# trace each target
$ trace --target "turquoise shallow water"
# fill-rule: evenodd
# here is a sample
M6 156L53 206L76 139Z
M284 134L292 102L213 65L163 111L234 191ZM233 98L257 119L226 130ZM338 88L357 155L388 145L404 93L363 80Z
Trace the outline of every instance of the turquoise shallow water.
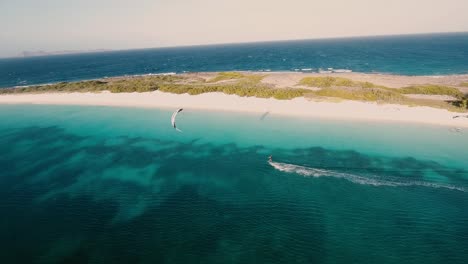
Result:
M177 133L170 126L170 110L65 106L0 105L0 259L5 263L305 263L465 263L468 255L468 130L456 134L446 127L392 123L371 123L292 118L268 115L262 120L260 115L193 111L187 109L178 116L178 126L185 132ZM266 157L273 153L273 163L268 163Z

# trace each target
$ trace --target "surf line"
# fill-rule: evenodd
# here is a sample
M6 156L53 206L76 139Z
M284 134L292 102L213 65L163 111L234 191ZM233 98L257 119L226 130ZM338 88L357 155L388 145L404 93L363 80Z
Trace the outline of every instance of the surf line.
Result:
M382 179L375 175L365 176L355 175L357 174L346 173L323 169L314 168L291 164L278 162L274 162L270 155L268 162L273 168L279 171L301 175L305 177L331 177L343 179L347 180L353 183L365 185L378 186L404 187L415 186L420 186L434 188L443 188L447 189L460 191L467 192L466 188L458 186L435 183L420 181L409 181L405 182L401 181L391 180Z

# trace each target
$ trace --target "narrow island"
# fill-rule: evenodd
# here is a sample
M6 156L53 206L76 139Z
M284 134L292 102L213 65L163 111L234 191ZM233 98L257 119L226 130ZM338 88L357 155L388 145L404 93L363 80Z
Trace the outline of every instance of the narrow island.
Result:
M97 105L133 107L185 108L265 113L338 119L352 119L409 122L468 127L468 118L464 118L468 110L468 75L430 76L404 76L380 74L348 73L334 73L256 72L217 72L213 73L193 73L126 76L75 82L64 82L53 84L0 89L0 104L52 104ZM461 114L462 118L452 118Z

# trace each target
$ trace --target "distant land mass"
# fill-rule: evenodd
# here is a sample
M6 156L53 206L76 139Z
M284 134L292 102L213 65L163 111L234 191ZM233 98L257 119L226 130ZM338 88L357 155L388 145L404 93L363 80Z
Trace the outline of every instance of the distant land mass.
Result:
M96 49L92 50L70 50L50 51L45 51L41 50L35 51L23 51L20 55L20 56L25 57L47 56L54 55L74 54L84 53L103 52L108 51L112 51L109 49Z

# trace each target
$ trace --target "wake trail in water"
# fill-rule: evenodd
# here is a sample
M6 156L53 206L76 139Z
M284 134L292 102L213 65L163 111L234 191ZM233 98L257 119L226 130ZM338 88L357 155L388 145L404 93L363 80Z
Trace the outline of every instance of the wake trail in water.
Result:
M376 175L370 175L362 176L354 174L322 169L313 168L291 164L278 162L268 161L269 164L277 170L284 172L297 174L308 177L332 177L344 179L357 184L377 186L390 186L394 187L403 186L420 186L434 188L443 188L447 189L460 191L467 192L466 188L458 186L427 182L423 181L405 181L402 179L392 178L391 180L383 179Z

